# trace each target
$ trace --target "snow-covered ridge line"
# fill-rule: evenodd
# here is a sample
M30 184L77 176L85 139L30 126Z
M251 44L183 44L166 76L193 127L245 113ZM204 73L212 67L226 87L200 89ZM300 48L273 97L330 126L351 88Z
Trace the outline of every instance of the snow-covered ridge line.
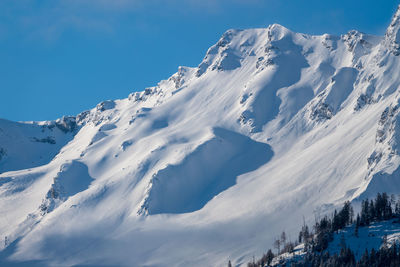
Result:
M170 78L140 92L134 92L125 99L104 101L88 111L52 122L16 123L0 119L0 239L7 239L3 247L8 247L12 260L44 260L49 265L70 266L82 264L94 265L105 264L128 266L212 266L225 265L228 259L237 265L244 264L274 239L274 233L283 229L289 234L298 233L296 220L312 220L316 214L330 213L337 206L348 200L355 203L377 192L400 193L399 173L400 159L399 148L398 105L400 81L400 58L394 50L399 29L397 13L383 38L354 31L338 36L326 34L318 36L295 33L276 23L264 29L228 30L208 52L197 68L181 67Z

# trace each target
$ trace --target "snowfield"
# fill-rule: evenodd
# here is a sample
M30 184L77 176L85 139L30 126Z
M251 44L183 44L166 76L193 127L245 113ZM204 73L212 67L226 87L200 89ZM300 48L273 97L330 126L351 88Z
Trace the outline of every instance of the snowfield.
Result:
M13 122L0 119L0 241L0 264L14 266L44 266L225 266L230 259L234 265L243 265L272 245L274 238L284 230L294 241L304 216L309 223L317 216L331 212L347 200L358 202L379 192L400 194L400 89L400 8L382 38L354 31L340 36L328 35L314 36L293 32L277 24L262 29L228 30L208 52L198 68L180 67L177 73L153 87L132 94L126 99L104 101L91 110L72 117L67 117L51 122Z

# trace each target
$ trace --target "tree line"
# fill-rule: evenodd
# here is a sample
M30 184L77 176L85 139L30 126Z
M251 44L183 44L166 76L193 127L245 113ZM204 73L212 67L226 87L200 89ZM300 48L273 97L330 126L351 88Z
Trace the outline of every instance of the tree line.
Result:
M248 263L248 267L260 267L269 266L274 258L284 253L292 253L297 245L303 243L306 255L296 262L291 262L291 266L296 266L300 267L307 266L344 266L348 267L357 266L400 266L400 247L396 244L388 247L386 236L384 238L382 247L378 250L365 251L360 259L356 261L354 253L345 243L344 236L341 237L341 249L340 253L331 255L326 250L329 244L333 239L334 234L350 225L355 225L353 234L358 237L359 227L367 226L374 222L382 221L400 217L400 198L396 201L394 194L389 197L387 193L378 193L375 199L367 199L362 201L361 206L361 212L354 217L354 210L349 201L346 201L340 210L336 210L329 216L327 215L317 220L311 230L304 222L295 242L287 241L286 235L283 231L279 238L275 239L273 244L277 251L275 255L270 248L260 259ZM281 265L285 266L284 259Z

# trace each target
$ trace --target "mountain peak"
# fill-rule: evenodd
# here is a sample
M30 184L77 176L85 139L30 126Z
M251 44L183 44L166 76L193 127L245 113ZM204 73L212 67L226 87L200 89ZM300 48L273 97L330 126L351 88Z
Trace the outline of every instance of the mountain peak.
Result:
M292 33L289 29L279 24L275 24L268 25L269 37L272 39L278 40L283 38L285 36Z
M276 234L284 229L290 235L298 234L295 222L303 218L306 222L332 212L345 201L359 201L377 193L400 194L400 106L399 102L400 58L387 53L400 54L400 11L398 9L384 38L352 31L340 37L328 34L313 36L294 32L278 24L259 29L229 30L211 47L197 68L180 67L174 75L152 87L130 94L127 99L105 101L75 117L64 117L54 122L32 123L16 123L0 120L0 181L0 266L7 266L4 256L17 261L45 260L48 265L75 266L85 264L96 266L106 263L119 266L223 266L229 258L236 266L242 265L254 255L263 252L257 249L274 242Z

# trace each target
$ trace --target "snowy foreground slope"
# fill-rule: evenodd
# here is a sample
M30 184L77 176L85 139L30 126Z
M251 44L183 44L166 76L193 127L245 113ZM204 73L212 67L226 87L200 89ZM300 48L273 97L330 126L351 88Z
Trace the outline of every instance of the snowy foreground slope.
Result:
M356 202L379 192L400 193L400 119L400 9L382 38L354 31L341 36L328 35L314 36L297 33L275 24L264 29L228 30L210 50L197 68L180 67L176 74L155 86L121 100L106 101L75 117L66 117L54 122L16 123L0 119L0 233L1 263L35 261L52 266L224 266L230 260L237 265L244 264L270 247L275 236L284 230L294 237L304 216L308 220L330 211L347 200Z

